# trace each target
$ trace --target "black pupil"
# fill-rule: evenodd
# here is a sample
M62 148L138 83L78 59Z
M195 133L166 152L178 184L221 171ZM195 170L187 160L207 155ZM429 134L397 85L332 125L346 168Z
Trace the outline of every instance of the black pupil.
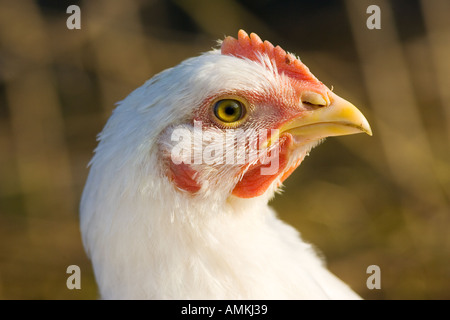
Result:
M226 106L225 111L226 114L232 116L230 115L234 115L236 113L237 107L235 103L233 103Z

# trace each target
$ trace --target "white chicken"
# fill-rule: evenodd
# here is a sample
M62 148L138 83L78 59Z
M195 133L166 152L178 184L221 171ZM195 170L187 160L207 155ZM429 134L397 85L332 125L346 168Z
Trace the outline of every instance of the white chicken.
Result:
M226 37L221 43L221 47L185 61L156 75L118 104L99 137L99 144L90 165L90 173L82 196L80 222L84 246L92 262L101 297L105 299L359 299L358 295L328 270L309 244L305 243L295 229L279 219L267 204L281 184L317 143L326 137L364 132L371 134L370 125L358 109L335 94L313 76L305 65L296 57L252 34L239 30L238 38Z

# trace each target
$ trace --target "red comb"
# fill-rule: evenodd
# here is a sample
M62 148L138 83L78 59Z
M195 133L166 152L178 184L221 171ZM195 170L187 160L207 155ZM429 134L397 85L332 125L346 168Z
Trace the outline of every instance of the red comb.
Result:
M293 54L288 53L279 46L274 47L270 42L261 40L259 36L254 33L248 35L242 28L238 33L238 40L230 36L226 37L222 43L221 49L221 53L225 55L231 55L242 58L246 58L255 61L259 61L259 56L265 53L277 68L279 73L283 73L297 80L309 80L318 81L305 65L297 58Z

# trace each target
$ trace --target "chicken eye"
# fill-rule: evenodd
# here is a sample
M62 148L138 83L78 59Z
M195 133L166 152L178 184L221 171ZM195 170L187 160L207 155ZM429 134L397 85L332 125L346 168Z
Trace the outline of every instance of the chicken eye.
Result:
M214 115L221 121L226 123L230 123L235 122L243 118L244 113L244 109L243 105L240 101L232 99L225 99L217 101L214 105Z

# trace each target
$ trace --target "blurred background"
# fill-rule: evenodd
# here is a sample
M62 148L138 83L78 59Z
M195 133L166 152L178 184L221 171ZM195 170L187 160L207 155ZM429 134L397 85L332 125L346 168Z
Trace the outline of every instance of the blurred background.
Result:
M190 57L209 50L226 35L236 36L240 28L255 33L288 51L296 53L318 78L338 94L354 103L365 114L373 129L373 137L364 135L330 138L313 152L287 181L285 191L271 202L281 218L295 226L306 240L319 248L331 270L367 299L450 299L450 18L450 2L446 0L354 0L328 1L232 0L112 1L0 0L0 299L97 299L97 290L90 263L83 250L78 223L79 200L88 172L87 166L96 145L96 135L101 131L115 104L153 75ZM76 3L81 9L81 30L70 30L66 27L67 7ZM81 290L68 290L66 268L74 264L81 267ZM381 290L368 290L366 268L377 264L381 270ZM366 25L368 6L374 4L381 8L381 29L369 30Z

